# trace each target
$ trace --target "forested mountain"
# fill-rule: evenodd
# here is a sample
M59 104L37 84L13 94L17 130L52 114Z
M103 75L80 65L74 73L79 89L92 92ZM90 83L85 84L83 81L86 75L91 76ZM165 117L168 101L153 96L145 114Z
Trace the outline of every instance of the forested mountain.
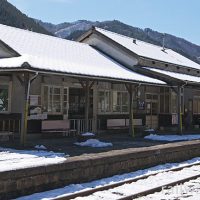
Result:
M133 27L116 20L110 21L98 22L94 22L85 20L81 20L71 23L67 22L55 25L56 24L42 22L42 21L30 18L24 14L6 0L0 0L0 23L3 24L24 29L26 29L40 33L49 34L68 39L75 40L81 35L88 30L93 26L95 26L115 32L124 35L138 39L155 44L162 45L163 38L164 34L153 30L148 28L144 29ZM186 40L169 34L165 34L165 47L170 48L195 61L200 63L200 50L200 46L194 44Z
M165 46L166 48L170 48L179 53L195 61L200 63L199 56L200 58L200 46L194 44L182 38L177 37L169 34L163 34L148 28L144 29L133 27L116 20L112 21L97 22L93 22L84 20L80 20L72 23L64 23L56 25L52 24L46 23L39 21L40 25L47 29L49 31L56 35L56 36L72 40L75 40L81 35L93 26L96 26L107 30L138 39L158 45L162 46L163 42L163 37L165 37Z
M0 0L0 23L3 24L7 25L24 29L27 29L35 32L47 34L52 34L42 27L34 20L31 18L30 18L24 14L11 4L6 0Z

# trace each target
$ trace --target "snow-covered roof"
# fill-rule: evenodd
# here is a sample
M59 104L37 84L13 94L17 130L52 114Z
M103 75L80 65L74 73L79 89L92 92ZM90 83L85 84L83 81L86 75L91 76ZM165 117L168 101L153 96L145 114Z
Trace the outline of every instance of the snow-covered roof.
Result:
M40 70L44 70L56 72L60 72L68 74L72 74L96 77L118 79L122 80L142 82L160 84L164 84L164 82L154 79L135 73L116 62L102 53L96 50L90 46L86 44L76 42L36 33L29 31L24 30L3 25L0 25L0 39L6 44L22 56L9 58L0 59L0 68L8 69L17 68L21 68L23 63L26 62L34 69Z
M189 67L197 69L200 69L200 65L183 56L176 52L170 49L165 49L165 51L163 51L163 47L151 44L143 41L137 40L136 39L134 43L132 38L115 33L103 29L97 28L95 26L95 30L99 32L109 38L118 43L139 56L151 59L169 63L181 66Z
M153 68L149 68L145 67L145 69L147 69L153 72L155 72L163 74L171 77L177 79L188 82L199 83L200 83L200 77L188 75L187 74L177 73L169 71L162 70Z

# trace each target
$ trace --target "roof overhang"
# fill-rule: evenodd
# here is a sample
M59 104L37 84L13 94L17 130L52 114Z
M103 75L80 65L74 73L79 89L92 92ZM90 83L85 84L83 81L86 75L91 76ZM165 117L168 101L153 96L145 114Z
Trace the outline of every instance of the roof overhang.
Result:
M0 68L0 73L22 73L26 72L33 73L38 73L42 75L50 75L63 76L80 79L88 79L98 81L102 81L116 83L122 83L126 84L126 83L139 85L143 84L144 85L163 86L166 86L164 82L163 84L153 83L140 81L134 80L136 81L123 79L105 77L101 76L87 75L71 73L61 72L50 70L46 70L33 67L28 63L26 61L22 66L18 67L9 68Z

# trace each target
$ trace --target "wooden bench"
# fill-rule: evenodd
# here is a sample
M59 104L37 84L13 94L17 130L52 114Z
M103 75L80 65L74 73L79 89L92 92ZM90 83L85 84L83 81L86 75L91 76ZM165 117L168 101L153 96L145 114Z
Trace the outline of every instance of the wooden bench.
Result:
M0 141L7 141L6 137L7 139L8 137L8 139L13 141L14 139L14 133L13 132L9 132L1 131L0 134Z
M126 123L126 119L107 119L107 129L121 129L128 128L128 125Z
M68 120L44 120L46 121L42 121L42 134L46 136L50 135L53 136L57 135L62 136L76 136L77 132L77 130L74 130L70 129L70 121Z
M129 127L129 119L107 119L107 129L111 130L112 128L112 130L123 129L128 129ZM143 131L145 128L145 126L143 126L142 119L133 119L134 127L137 131L142 132L143 132Z

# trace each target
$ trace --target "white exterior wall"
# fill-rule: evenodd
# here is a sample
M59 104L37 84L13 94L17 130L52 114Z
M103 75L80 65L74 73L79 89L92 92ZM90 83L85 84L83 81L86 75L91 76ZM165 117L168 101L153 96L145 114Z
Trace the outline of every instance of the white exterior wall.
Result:
M7 49L0 43L0 58L7 58L12 57L12 53Z
M138 63L137 59L132 56L131 56L127 53L126 53L112 43L105 41L102 39L98 38L98 36L93 34L90 38L85 40L84 43L86 43L92 46L96 47L106 54L118 61L118 62L127 66L133 66L138 64Z

